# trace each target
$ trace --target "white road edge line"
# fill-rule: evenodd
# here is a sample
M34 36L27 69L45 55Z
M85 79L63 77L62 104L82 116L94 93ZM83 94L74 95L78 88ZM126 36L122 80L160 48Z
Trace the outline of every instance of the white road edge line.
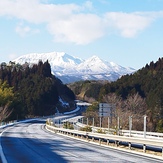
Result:
M6 157L5 156L3 152L3 150L1 144L1 137L4 131L8 130L7 129L3 131L2 132L0 135L0 154L2 162L3 163L7 163Z

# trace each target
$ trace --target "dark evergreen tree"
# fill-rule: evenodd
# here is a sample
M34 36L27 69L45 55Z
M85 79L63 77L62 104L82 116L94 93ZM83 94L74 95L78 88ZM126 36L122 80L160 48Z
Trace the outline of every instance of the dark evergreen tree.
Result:
M59 98L63 98L66 100L73 101L75 100L75 96L72 91L57 78L51 74L51 69L50 65L47 60L44 64L41 60L38 63L30 67L26 62L24 65L14 64L13 63L7 66L1 64L0 71L0 78L2 82L6 81L9 85L13 87L14 89L15 98L12 104L12 105L14 109L12 113L8 119L21 119L25 117L40 116L54 114L56 111L56 106L58 106L59 100ZM64 108L65 112L72 108Z

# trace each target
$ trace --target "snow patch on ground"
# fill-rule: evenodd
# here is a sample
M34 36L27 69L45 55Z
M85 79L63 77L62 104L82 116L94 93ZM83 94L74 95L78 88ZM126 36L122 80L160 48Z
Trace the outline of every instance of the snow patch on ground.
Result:
M64 115L71 114L76 112L80 110L80 107L77 107L77 108L69 112L65 112Z
M61 106L65 107L69 106L69 103L68 103L64 101L63 101L61 97L59 97L59 102L63 105Z

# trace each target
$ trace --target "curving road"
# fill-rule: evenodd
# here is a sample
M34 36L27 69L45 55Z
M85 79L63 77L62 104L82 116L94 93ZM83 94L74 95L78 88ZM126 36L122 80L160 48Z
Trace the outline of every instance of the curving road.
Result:
M78 162L82 163L83 162L94 162L101 163L99 162L124 163L130 163L130 162L134 163L140 162L145 163L162 162L156 159L152 159L137 155L123 152L115 150L108 148L97 146L92 144L88 144L83 142L48 132L44 127L45 121L34 121L30 122L22 123L6 128L3 132L1 136L1 154L3 162L14 163L51 163Z

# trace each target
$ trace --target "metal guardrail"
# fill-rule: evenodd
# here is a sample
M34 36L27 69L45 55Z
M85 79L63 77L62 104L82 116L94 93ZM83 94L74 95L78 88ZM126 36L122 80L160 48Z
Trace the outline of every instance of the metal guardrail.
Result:
M141 131L131 130L131 134L129 130L119 130L119 134L123 136L138 137L144 137L144 131ZM106 133L111 134L111 133L113 134L117 132L117 131L116 129L108 128L110 129L106 128L102 128L93 126L91 126L93 131L95 132L99 129L100 129ZM145 133L147 138L162 138L163 141L163 133L153 132L147 132ZM83 124L79 122L78 122L75 124L79 126L80 127L84 127L88 125L84 124Z
M18 122L17 120L12 120L14 121L2 122L0 124L0 128L3 128L10 125L14 124Z
M107 143L108 145L110 140L114 140L117 143L122 142L126 142L128 145L129 149L131 149L132 144L142 145L143 147L143 151L145 154L146 150L146 146L158 147L162 149L162 158L163 156L163 141L162 141L158 139L157 140L153 139L143 138L139 138L123 136L114 135L106 134L95 133L82 131L74 130L67 129L54 127L55 126L46 125L47 129L48 129L57 133L57 132L62 133L67 135L68 134L80 136L82 137L83 136L87 138L90 138L94 140L95 138L99 140L100 143L102 139L108 140L107 141Z
M150 136L163 138L163 133L153 132L146 132L146 136ZM142 135L145 133L143 131L139 131L131 130L131 134ZM129 130L122 130L122 132L125 136L125 134L129 134Z

